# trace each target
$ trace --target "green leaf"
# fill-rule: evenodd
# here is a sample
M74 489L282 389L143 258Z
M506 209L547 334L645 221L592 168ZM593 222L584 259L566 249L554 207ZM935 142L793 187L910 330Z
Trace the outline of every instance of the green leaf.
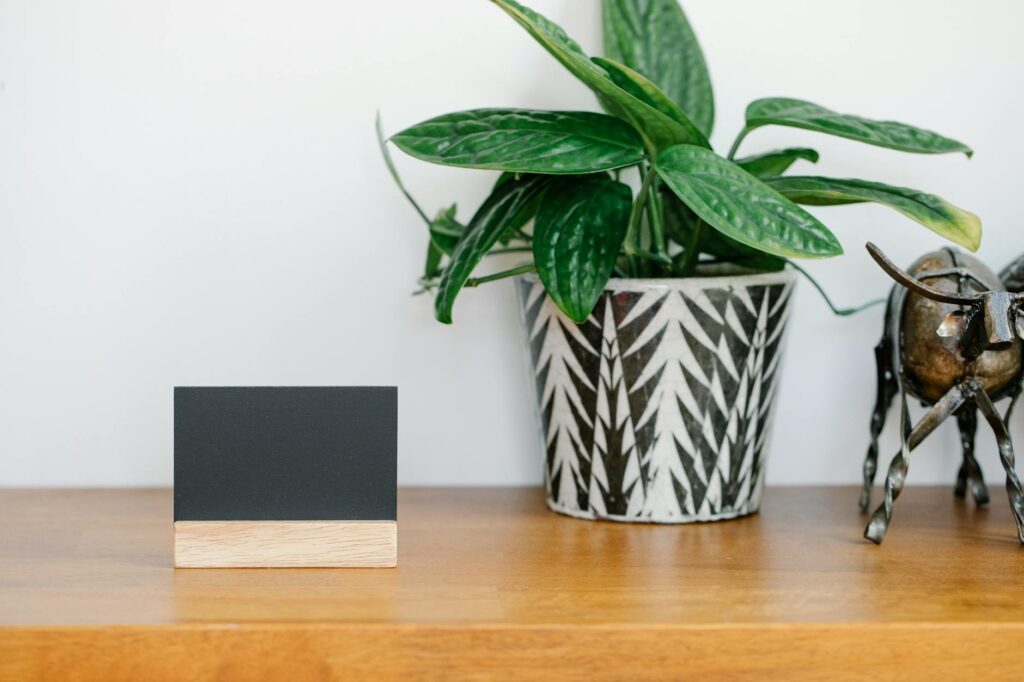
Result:
M693 140L699 141L700 146L711 147L704 135L688 117L686 113L661 90L643 75L620 63L605 58L595 57L591 60L602 67L607 73L610 79L623 90L642 102L669 117L688 130ZM614 102L609 103L606 98L602 98L607 108L614 112L616 108Z
M682 246L686 246L689 242L693 231L700 221L699 217L670 190L662 186L661 193L666 235L673 241Z
M423 277L425 281L440 275L442 271L441 262L444 255L445 255L432 239L428 241Z
M588 318L612 273L620 248L627 232L632 202L632 193L628 186L603 176L590 178L560 180L545 190L534 224L533 252L536 268L548 294L560 309L579 324Z
M817 151L807 148L787 148L736 160L735 163L748 172L759 178L775 177L784 174L796 161L800 159L815 163L820 159Z
M771 124L799 128L841 137L877 146L908 152L927 154L962 152L970 157L974 152L962 143L930 131L897 122L873 120L852 115L841 114L812 103L796 99L780 98L768 98L755 101L748 106L746 113L747 130Z
M515 224L525 214L531 214L536 210L537 200L547 180L542 176L528 176L521 179L508 180L499 184L474 215L452 253L450 262L442 274L435 302L435 317L441 322L450 324L452 320L452 309L456 298L475 268L497 241L510 224Z
M677 0L602 0L604 51L606 56L631 68L647 77L662 90L688 114L705 136L710 136L714 119L714 101L710 79L703 53L690 25Z
M940 197L913 189L854 179L792 176L768 180L767 184L785 196L798 203L809 205L824 206L871 202L887 206L899 212L943 237L975 252L980 245L982 230L980 219L974 214L959 208Z
M699 244L700 252L714 257L720 261L736 262L745 265L753 263L750 267L758 267L758 263L771 261L777 270L785 262L779 258L754 249L731 238L716 229L704 229ZM664 211L665 230L670 239L684 248L691 244L694 231L707 224L699 217L670 190L663 189L661 195ZM678 255L677 260L685 260L685 252Z
M580 174L598 172L637 164L645 158L643 141L633 128L617 118L590 112L561 112L512 109L480 109L443 115L415 125L393 136L391 140L405 152L424 161L458 167L508 171L515 173Z
M704 221L727 236L760 251L783 257L827 257L842 254L842 248L833 234L813 216L733 163L707 150L687 145L680 145L663 151L655 163L658 173L667 186Z
M499 239L499 243L503 245L507 245L516 240L529 240L529 236L524 233L522 229L529 220L533 218L533 213L525 213L518 217L521 219L516 223L510 223ZM492 188L492 192L506 182L519 180L527 176L525 174L502 172L497 179Z
M709 146L706 139L699 131L688 129L677 121L637 98L614 83L603 70L591 61L576 42L569 38L562 28L545 17L513 0L491 0L507 13L578 79L590 88L614 114L622 118L639 131L651 154L674 144L688 143Z
M467 228L456 220L456 214L457 206L454 204L447 209L442 211L431 221L429 226L432 244L444 255L451 256L459 240Z

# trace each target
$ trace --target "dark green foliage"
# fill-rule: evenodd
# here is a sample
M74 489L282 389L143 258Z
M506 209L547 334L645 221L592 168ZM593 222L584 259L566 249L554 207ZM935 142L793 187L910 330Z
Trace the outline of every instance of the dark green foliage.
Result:
M588 177L579 179L567 179L554 183L545 193L536 217L533 235L533 255L538 273L552 299L575 322L586 320L610 277L627 230L633 195L628 186L605 177Z
M792 258L823 258L843 253L838 240L817 218L800 207L872 202L888 206L952 241L975 251L980 243L981 227L977 217L932 194L863 180L783 176L797 160L816 164L819 154L811 148L789 148L736 159L737 150L750 132L767 124L793 127L899 151L926 154L972 151L963 143L914 126L838 113L804 100L763 98L748 106L745 126L726 155L715 154L708 140L716 110L704 54L677 0L602 0L605 56L591 58L560 26L514 0L492 0L597 97L606 113L484 109L442 115L409 128L391 138L397 147L417 158L442 165L502 171L490 195L466 226L459 222L454 205L430 219L414 204L431 232L423 284L436 292L436 317L450 323L455 299L462 288L535 270L555 303L572 321L585 321L611 277L683 277L702 274L709 263L730 263L750 271L775 271ZM513 252L528 260L513 268L473 279L473 271L486 256ZM382 141L387 167L410 201ZM636 194L621 179L636 179Z

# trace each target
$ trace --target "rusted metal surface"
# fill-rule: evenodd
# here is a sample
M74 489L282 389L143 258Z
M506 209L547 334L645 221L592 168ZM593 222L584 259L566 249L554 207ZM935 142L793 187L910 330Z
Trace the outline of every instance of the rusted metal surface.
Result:
M874 512L865 530L865 538L881 544L891 522L894 504L906 481L910 452L952 414L958 418L964 457L954 492L964 497L968 488L979 506L990 501L983 475L973 452L978 409L995 433L1006 475L1006 486L1020 540L1024 544L1024 490L1015 471L1013 447L1006 424L1014 402L1001 418L992 402L1007 396L1015 402L1022 386L1022 340L1024 319L1019 320L1024 294L1006 290L1002 280L978 259L950 248L923 255L906 272L894 265L878 248L869 243L868 250L879 265L897 282L889 297L882 339L876 347L878 391L870 427L871 439L864 465L864 483L860 499L861 509L867 513L871 503L871 491L877 469L878 439L893 398L900 397L900 448L890 464L886 477L882 504ZM907 406L908 395L917 398L931 409L911 428Z

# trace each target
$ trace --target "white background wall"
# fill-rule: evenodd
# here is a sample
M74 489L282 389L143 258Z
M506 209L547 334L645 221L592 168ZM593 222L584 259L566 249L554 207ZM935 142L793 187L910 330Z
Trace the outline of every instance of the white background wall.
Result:
M429 299L409 297L422 260L426 231L392 185L376 152L371 123L379 107L391 132L436 114L484 105L594 110L593 98L496 7L482 0L344 2L0 0L0 485L168 485L172 473L171 387L176 384L399 384L401 407L400 479L407 484L520 484L540 481L539 459L513 292L508 283L468 292L458 301L454 328L433 323ZM813 145L823 153L817 173L877 179L931 190L982 215L986 229L981 255L997 268L1024 249L1019 215L1021 143L1024 4L1007 0L850 0L842 3L805 0L689 0L686 5L711 65L719 113L713 142L727 148L751 99L772 95L803 97L844 111L913 122L970 142L977 157L914 157L796 131L763 129L743 147L749 153L788 144ZM880 308L854 318L834 318L805 284L797 297L767 476L774 483L845 483L858 481L874 387L872 348L880 331ZM878 206L821 210L848 250L847 257L808 265L843 305L884 295L889 283L862 251L864 240L878 241L897 261L906 262L941 243L921 228ZM399 157L408 185L431 211L457 199L465 219L493 179L485 173L444 169ZM952 483L959 455L955 429L948 425L914 456L911 483ZM534 0L534 6L563 25L591 52L600 52L597 0ZM981 459L995 491L1001 475L992 439L982 428ZM1013 432L1024 446L1024 417L1018 415ZM895 447L892 423L885 433L886 453Z

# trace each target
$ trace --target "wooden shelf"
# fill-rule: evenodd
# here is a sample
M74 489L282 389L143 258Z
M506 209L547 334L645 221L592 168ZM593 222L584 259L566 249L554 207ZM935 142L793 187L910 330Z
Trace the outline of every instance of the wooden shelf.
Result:
M403 489L399 497L399 566L394 569L172 569L172 500L168 490L0 490L0 680L325 679L530 680L841 679L855 674L876 680L1005 677L1024 674L1024 549L1018 544L1006 502L994 480L992 508L979 510L954 498L950 488L908 488L898 502L893 527L881 548L863 541L854 488L771 488L760 515L735 521L695 526L635 526L578 521L547 512L538 489Z

